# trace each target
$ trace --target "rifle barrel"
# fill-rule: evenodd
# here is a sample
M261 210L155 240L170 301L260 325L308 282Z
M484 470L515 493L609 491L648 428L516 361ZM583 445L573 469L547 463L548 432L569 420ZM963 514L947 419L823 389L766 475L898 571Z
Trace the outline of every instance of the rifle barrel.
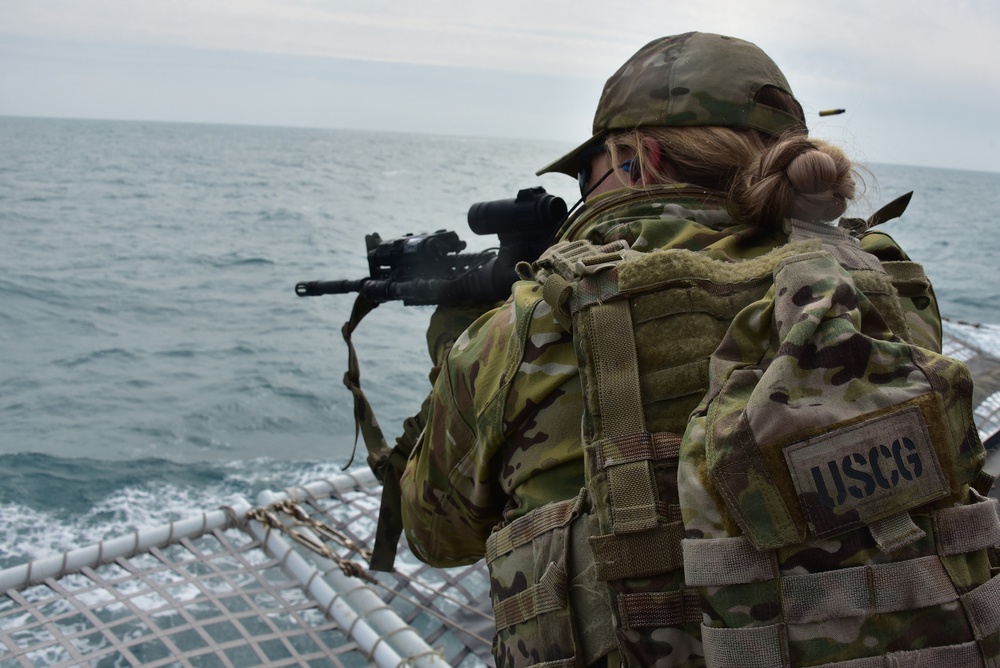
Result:
M366 278L353 280L313 281L297 283L295 287L295 292L299 297L314 296L319 296L329 294L343 294L361 291L364 284L371 279Z

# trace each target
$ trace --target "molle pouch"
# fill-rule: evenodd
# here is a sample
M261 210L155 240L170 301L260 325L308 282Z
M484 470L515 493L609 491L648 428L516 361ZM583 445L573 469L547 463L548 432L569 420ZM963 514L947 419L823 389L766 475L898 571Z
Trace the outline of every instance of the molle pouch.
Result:
M795 222L791 239L819 238L823 248L785 258L776 264L769 294L739 312L710 360L710 389L690 419L680 447L679 494L686 535L683 546L686 579L701 591L705 615L702 634L707 665L737 666L749 652L756 656L755 666L824 665L902 665L996 665L1000 658L1000 578L991 578L987 550L1000 534L995 503L983 499L985 452L972 419L972 376L962 363L913 344L894 284L878 260L844 234ZM969 540L953 542L959 533Z
M488 538L486 559L489 570L496 629L493 652L499 668L542 666L546 668L565 668L590 665L614 649L614 636L607 623L610 613L606 598L597 581L587 545L587 515L582 513L587 495L582 491L578 498L544 506L494 531Z

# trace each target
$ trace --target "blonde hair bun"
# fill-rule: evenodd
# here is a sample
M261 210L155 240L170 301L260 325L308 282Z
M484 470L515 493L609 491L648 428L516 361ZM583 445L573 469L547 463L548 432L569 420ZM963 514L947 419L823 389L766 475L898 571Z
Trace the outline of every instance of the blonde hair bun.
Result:
M762 214L764 218L787 217L813 222L829 222L843 214L856 191L851 162L840 149L823 141L798 135L785 138L766 149L760 157L756 173L752 175L744 193L745 205L749 211Z

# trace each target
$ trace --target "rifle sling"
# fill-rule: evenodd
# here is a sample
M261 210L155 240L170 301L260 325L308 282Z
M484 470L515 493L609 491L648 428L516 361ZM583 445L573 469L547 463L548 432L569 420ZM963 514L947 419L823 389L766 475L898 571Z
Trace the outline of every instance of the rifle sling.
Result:
M388 459L389 449L371 407L360 385L360 373L358 360L351 338L354 331L366 315L379 305L360 293L354 304L350 319L342 326L342 334L349 351L348 370L344 376L344 384L352 393L354 401L355 435L354 449L348 461L342 469L346 470L353 463L359 432L364 438L365 444L369 453L367 461L378 479L382 482L385 463Z
M352 393L354 400L355 434L354 448L345 470L353 463L359 433L363 437L368 452L367 463L383 486L380 508L370 566L371 570L392 572L398 543L402 531L400 477L410 451L423 426L422 419L424 411L404 422L404 434L398 439L396 448L389 448L370 404L361 388L359 364L352 340L352 334L365 316L380 304L359 293L349 320L342 327L343 338L348 347L349 357L348 371L344 374L344 384Z

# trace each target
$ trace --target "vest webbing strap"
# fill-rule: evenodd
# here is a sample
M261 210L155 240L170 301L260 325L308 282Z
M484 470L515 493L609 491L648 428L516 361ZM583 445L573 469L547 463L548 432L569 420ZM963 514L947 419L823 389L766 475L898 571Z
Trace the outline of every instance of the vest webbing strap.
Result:
M610 466L637 461L654 459L658 460L675 459L679 456L681 439L679 435L667 432L640 432L629 434L621 434L607 439L596 444L596 451L598 455L598 467L602 469Z
M984 666L981 652L974 641L960 644L925 648L920 650L900 651L888 653L883 656L868 657L832 663L822 664L815 668L885 668L889 666L918 666L922 668L950 668Z
M618 595L617 599L623 628L652 628L673 627L702 622L701 596L695 589L686 589L680 591L627 593Z
M545 279L543 286L543 298L552 308L552 313L557 322L569 332L573 328L569 310L569 306L573 291L571 283L559 274L553 274Z
M784 625L778 624L769 626L737 629L702 626L702 639L706 664L715 668L783 668L787 665L784 641L785 633Z
M593 306L588 312L588 335L591 339L598 387L598 398L605 436L610 438L645 431L637 369L637 358L629 303L625 299Z
M868 524L869 531L881 550L886 553L891 553L925 537L926 533L916 525L909 512L904 511L891 516Z
M960 597L937 555L898 562L848 568L814 574L781 576L782 606L787 624L801 624L839 618L896 612L956 601ZM769 553L760 552L758 558L746 552L753 546L732 542L724 548L719 543L735 539L689 540L684 542L686 560L685 579L690 586L714 586L751 583L774 579ZM702 563L698 568L694 559L714 553L720 560L716 563ZM716 543L714 552L712 546L700 545L709 542ZM830 591L837 591L839 596L831 597ZM727 555L719 549L729 548ZM751 558L738 561L742 555Z
M787 624L802 624L840 618L872 615L911 610L958 601L959 595L939 558L933 555L899 562L848 568L813 574L782 577L782 607ZM838 592L837 596L829 596L832 591Z
M961 600L977 641L1000 633L1000 574L972 591L962 596ZM996 657L998 665L1000 665L1000 657Z
M590 340L596 379L599 420L604 442L593 446L603 460L618 459L624 462L607 468L607 483L611 504L611 530L615 535L655 529L659 523L657 508L658 491L649 461L631 459L615 451L614 446L620 444L632 449L631 437L646 431L637 369L638 365L629 303L625 299L595 305L587 310L581 320L585 324L587 335Z
M498 602L494 606L495 622L497 630L507 629L517 624L534 618L541 614L566 608L568 603L567 575L563 568L551 561L537 584L511 597Z
M765 581L777 577L770 552L757 550L745 536L712 539L686 539L681 542L685 558L685 580L689 586L717 586ZM997 499L987 499L971 505L951 507L937 511L932 515L939 553L944 556L966 553L989 548L1000 543L1000 519L997 515Z
M691 586L715 586L766 581L774 579L778 573L771 551L758 551L745 536L709 539L683 539L682 544L685 572L685 582Z
M934 514L934 523L940 554L945 555L959 554L1000 545L1000 518L997 514L998 499L990 498L973 504L942 509Z
M621 535L652 530L657 527L659 514L657 510L657 492L649 461L638 461L623 464L610 468L607 475L613 521L614 535Z
M717 628L702 626L702 636L706 663L716 668L782 668L787 665L783 658L782 625L742 629ZM969 642L960 644L925 648L920 650L891 652L887 654L819 665L814 668L885 668L889 666L919 666L923 668L954 668L958 666L983 666L983 656L976 642Z
M677 522L659 526L652 530L627 534L613 534L591 537L591 544L598 578L605 581L652 576L681 568L684 562L680 546L680 542L684 535L683 525Z
M584 505L586 496L583 490L576 498L548 504L532 511L490 534L487 538L485 556L487 564L519 547L527 544L539 536L554 529L566 526L578 515Z

